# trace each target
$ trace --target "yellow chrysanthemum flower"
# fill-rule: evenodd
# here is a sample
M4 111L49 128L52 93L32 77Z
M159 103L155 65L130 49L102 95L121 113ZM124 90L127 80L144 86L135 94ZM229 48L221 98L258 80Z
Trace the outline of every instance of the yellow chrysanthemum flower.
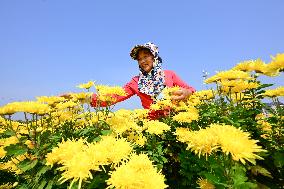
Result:
M46 103L51 106L52 106L57 103L65 101L65 98L64 97L54 96L42 96L40 97L36 97L38 102L42 103Z
M89 81L89 82L81 84L76 87L84 89L90 89L93 85L94 87L94 82L93 81Z
M21 162L27 158L32 158L31 156L27 155L27 153L25 153L25 154L16 156L15 158L10 158L12 159L4 163L1 162L0 166L0 170L8 170L9 172L13 172L18 175L23 173L23 172L20 168L19 169L17 165Z
M4 148L12 144L17 144L19 141L17 137L16 136L12 136L8 138L1 138L0 141L0 159L5 157L6 153L6 150L5 152Z
M234 70L244 71L246 72L255 71L257 73L261 73L265 74L267 71L267 64L266 64L260 59L256 59L258 60L250 60L242 62L238 64L233 68L231 69Z
M173 92L175 92L181 89L179 88L181 87L176 86L174 87L165 87L162 92L164 100L165 99L170 100L172 96Z
M17 112L17 108L15 103L10 103L6 105L1 107L0 108L0 115L11 115Z
M64 171L61 175L61 178L58 180L62 183L66 182L68 180L72 179L72 181L69 187L71 189L74 183L75 182L79 181L78 189L80 189L82 184L83 179L84 180L87 180L88 178L92 179L93 178L91 173L90 170L93 169L94 171L94 167L92 165L92 160L90 155L89 157L86 151L80 151L74 154L73 152L73 157L67 161L63 161L62 163L64 165L57 170ZM96 170L99 170L98 166Z
M8 138L1 138L0 141L0 146L8 146L12 144L17 144L19 141L17 137L16 136L12 136Z
M122 133L133 128L137 128L138 127L133 117L132 116L131 111L124 110L120 110L116 112L115 111L114 115L113 115L106 119L106 121L111 127L111 129L117 133Z
M59 142L58 147L53 148L51 152L46 155L46 165L50 165L52 166L56 163L60 163L68 161L74 156L74 152L80 152L86 150L87 146L86 145L86 141L83 139L73 140L69 140L69 139L66 141L63 140L60 144Z
M231 154L233 160L240 161L245 165L245 160L255 164L255 159L263 159L254 153L263 152L267 151L260 148L262 147L255 144L259 141L250 139L249 134L229 125L225 125L211 124L209 128L203 129L198 130L200 131L189 131L182 129L178 129L175 134L176 134L179 141L184 142L188 145L188 148L200 157L200 155L205 155L206 157L216 150L220 147L223 152L227 155Z
M147 119L149 111L149 109L134 109L132 113L135 120L140 120Z
M146 154L135 155L133 154L128 162L122 165L115 170L110 172L110 178L107 180L108 188L124 189L128 188L135 189L163 189L167 187L168 186L164 183L165 181L164 175L163 175L159 172L157 170L152 164L152 163L149 159Z
M197 184L198 184L200 189L215 189L215 186L206 179L200 178L199 178L197 182Z
M201 99L199 97L194 95L196 93L192 93L194 94L190 96L187 100L187 104L191 106L196 106L202 103Z
M266 90L264 94L262 95L269 97L271 97L284 96L284 87L282 86L280 87L279 87L275 89Z
M147 141L147 138L141 134L139 135L138 136L134 142L136 142L134 143L140 146L144 146Z
M217 92L216 92L213 90L200 90L202 91L198 91L194 93L190 96L190 98L194 98L195 97L199 98L199 100L208 100L214 98Z
M43 115L48 113L52 110L50 108L47 104L38 103L40 102L36 102L30 101L32 102L15 102L9 103L6 105L2 107L0 107L0 115L9 115L13 114L17 112L25 112L33 114Z
M181 123L190 123L194 120L198 120L199 116L198 111L196 108L192 107L188 107L187 111L185 112L179 112L177 115L173 116L173 120L177 121Z
M238 65L233 68L233 70L237 70L249 72L251 71L255 71L256 73L260 73L269 76L277 76L279 73L279 71L283 71L284 67L284 54L277 54L276 57L272 57L272 61L268 64L266 64L261 60L260 59L254 60L250 60L239 63Z
M59 147L54 148L50 154L49 152L46 156L47 165L52 165L56 163L62 164L62 166L58 168L58 170L63 171L62 176L59 180L62 183L68 180L72 179L70 186L71 188L74 183L75 182L79 181L79 187L77 188L81 188L82 181L92 177L90 170L99 170L98 165L94 166L92 162L95 158L89 155L87 150L88 150L87 142L83 139L78 139L80 140L71 140L63 141L57 146ZM73 153L76 152L75 154Z
M29 149L34 149L35 145L35 143L34 142L30 140L26 140L25 144L27 145Z
M272 130L272 125L268 122L263 120L260 120L256 122L261 126L261 130L265 131L266 132L271 132Z
M191 149L191 151L192 151L200 157L200 155L205 155L206 157L212 153L212 152L216 151L219 146L218 141L218 137L217 139L216 135L211 132L209 132L205 129L202 129L198 131L184 132L188 134L185 137L184 133L179 130L176 133L179 141L181 138L181 142L185 142L188 146L187 149Z
M172 108L176 108L176 105L178 104L174 104L172 100L170 99L162 99L155 101L155 103L152 103L150 107L150 110L162 110Z
M57 119L59 122L60 124L60 122L69 121L73 119L73 113L69 111L59 111L61 110L54 112L51 113L51 117L53 118L57 118ZM54 120L55 122L55 119Z
M260 113L256 115L255 118L257 120L262 120L266 118L266 115L262 113Z
M188 133L189 135L191 131L190 132L189 128L178 127L177 129L176 127L176 130L174 134L177 136L178 141L186 143L188 140L187 135L188 137Z
M92 161L93 165L105 165L112 164L117 165L123 160L127 159L129 154L131 153L133 149L132 144L124 139L119 139L112 136L103 136L101 141L97 143L89 144L88 152L89 156L93 157Z
M176 112L185 111L187 111L189 105L188 104L186 101L176 101L175 104L175 106L171 108Z
M284 69L284 53L280 54L278 54L274 57L272 57L272 61L268 64L269 69L273 71L273 70L277 71L281 70L279 71L283 71Z
M127 94L123 88L119 86L112 86L114 87L103 85L96 85L95 87L97 91L97 98L99 101L106 102L114 102L116 100L115 95L122 96L126 96Z
M107 118L107 117L104 113L100 111L101 112L98 112L94 113L96 112L91 112L91 120L92 124L96 124L97 123L101 120L106 120Z
M120 161L127 159L129 154L131 153L133 149L130 143L123 139L117 139L111 136L103 136L101 141L94 143L90 144L83 139L62 141L58 146L52 150L52 152L47 154L46 157L47 165L52 165L56 163L62 164L59 170L63 171L62 176L59 180L63 183L68 180L72 179L71 186L76 182L79 181L79 189L83 181L89 178L93 179L90 170L100 170L99 167L101 165L106 165L112 163L118 165Z
M97 90L100 96L101 95L108 95L112 94L113 95L126 96L126 92L125 91L122 87L118 86L112 86L100 85L96 85L95 87Z
M17 134L28 134L27 129L25 124L15 121L13 121L8 119L4 119L4 118L0 116L0 133L2 133L6 131L7 126L9 127L11 126L14 131L17 130Z
M156 103L153 103L150 105L150 109L153 110L160 110L163 108L161 107L160 106L160 105Z
M237 70L229 70L227 71L223 71L219 72L215 75L205 80L205 83L210 83L219 81L224 80L229 80L242 79L247 80L251 79L250 75L246 72L241 71Z
M222 150L226 155L230 154L232 155L232 159L236 161L241 161L244 165L246 160L254 164L255 164L255 159L264 159L254 153L260 152L264 152L267 151L260 148L262 147L255 144L259 141L251 139L250 140L249 133L244 132L232 126L228 125L224 125L212 124L208 130L208 131L212 133L217 137L218 137L218 143L219 143Z
M0 189L11 189L15 188L13 184L11 183L8 183L0 185Z
M155 134L158 135L162 134L166 131L170 130L171 128L171 127L164 123L157 120L152 120L148 121L145 121L143 124L143 128L147 130L145 131L151 134Z
M171 100L173 93L174 92L180 90L180 87L167 87L165 88L164 88L161 94L161 97L158 97L155 101L155 103L151 104L150 109L153 110L162 110L172 108L177 108L178 103L173 103L173 101Z
M43 104L35 102L25 102L27 103L23 104L22 111L25 112L31 113L34 114L43 115L48 113L52 110L50 108L47 104Z
M218 83L221 85L222 92L229 93L239 93L246 90L254 89L260 86L259 85L259 84L255 82L251 82L240 80L234 80L226 81L228 80L224 80Z
M132 142L139 146L144 146L147 141L147 139L141 132L140 134L131 132L132 133L128 134L127 139Z
M79 101L83 103L88 103L90 102L92 93L89 92L85 93L87 92L82 92L80 93L72 93L71 96L72 97L74 101Z
M1 115L0 117L0 125L3 124L5 124L6 120L7 119L4 119Z
M4 150L4 146L0 146L0 159L1 159L5 157L7 152Z
M66 101L68 102L63 102L59 103L56 105L56 109L61 110L73 108L79 105L77 104L79 103L76 103L72 101Z

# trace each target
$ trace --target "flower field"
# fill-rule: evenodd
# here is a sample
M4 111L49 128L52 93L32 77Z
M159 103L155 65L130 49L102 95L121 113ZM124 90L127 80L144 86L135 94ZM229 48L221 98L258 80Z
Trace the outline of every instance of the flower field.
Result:
M220 188L234 188L238 189L255 188L280 188L284 186L284 108L279 99L284 97L284 86L275 87L271 84L260 83L259 76L272 77L278 81L283 80L284 62L284 54L277 54L269 63L265 63L259 59L246 61L240 63L230 70L219 72L203 82L212 85L211 89L196 92L184 101L170 101L173 92L179 87L165 88L163 92L163 97L148 109L125 110L112 111L115 95L125 95L123 88L101 85L97 85L91 81L78 86L84 92L71 94L68 98L56 96L43 96L34 101L24 102L12 102L0 107L0 188L38 189L43 188L84 188L151 189L176 188L180 189L197 188L207 189ZM92 89L96 89L97 99L96 107L90 107L90 98ZM156 111L163 112L164 116L154 120L150 119L148 115ZM16 113L23 114L25 119L21 120L12 119ZM100 107L104 103L107 107ZM270 103L264 103L264 99Z

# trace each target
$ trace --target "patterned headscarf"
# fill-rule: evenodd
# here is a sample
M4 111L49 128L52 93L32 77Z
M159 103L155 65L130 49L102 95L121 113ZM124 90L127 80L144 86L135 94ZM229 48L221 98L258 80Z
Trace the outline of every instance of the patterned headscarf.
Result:
M140 74L139 72L138 89L141 93L144 93L151 96L155 99L161 92L165 87L165 76L164 72L161 67L162 63L162 59L159 57L158 52L159 54L158 47L154 44L150 42L149 42L142 45L137 45L131 50L130 55L132 59L137 60L137 55L139 50L144 49L149 49L152 54L153 54L154 58L153 67L152 69L149 73L145 72L139 65Z

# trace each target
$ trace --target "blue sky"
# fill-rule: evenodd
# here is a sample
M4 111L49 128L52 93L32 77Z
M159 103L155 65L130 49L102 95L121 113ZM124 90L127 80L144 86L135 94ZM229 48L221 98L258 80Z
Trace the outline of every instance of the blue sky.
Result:
M130 58L129 51L134 45L152 41L159 46L160 54L163 59L163 68L173 70L185 81L199 90L206 88L202 80L202 70L206 70L212 75L218 70L226 70L231 68L239 62L244 60L260 58L267 62L271 60L269 56L284 52L284 24L283 0L238 0L233 1L223 0L216 1L206 0L179 0L175 1L155 0L134 1L130 0L112 1L106 0L0 0L0 106L12 101L33 100L35 96L50 95L57 95L69 91L80 92L75 86L93 79L99 84L118 85L122 86L138 73L137 63ZM135 97L117 105L117 108L141 108L139 97ZM272 79L262 78L266 82L275 83L277 86L283 84L284 79L283 75Z

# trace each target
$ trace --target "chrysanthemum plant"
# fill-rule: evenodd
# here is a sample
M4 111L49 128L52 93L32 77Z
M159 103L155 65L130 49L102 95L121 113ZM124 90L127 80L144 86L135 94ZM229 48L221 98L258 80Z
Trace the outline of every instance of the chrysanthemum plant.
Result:
M112 111L113 103L117 95L125 95L123 88L99 85L95 85L92 81L77 86L88 91L71 94L64 98L55 96L47 97L38 97L36 101L30 102L14 102L0 107L0 170L0 188L131 188L135 189L152 188L219 188L281 188L283 181L284 149L283 145L284 113L283 106L280 102L284 95L284 90L283 86L273 89L268 89L272 84L262 84L259 78L264 76L275 77L280 77L284 69L284 54L277 54L268 65L260 60L251 60L242 62L230 70L220 72L204 81L214 85L208 90L197 91L185 101L174 102L170 100L173 92L179 87L167 88L163 91L163 97L149 110L124 110ZM163 111L165 116L155 120L150 120L148 115L158 110ZM91 90L93 85L96 89L95 102L94 108L90 108ZM15 114L23 114L23 119L15 121Z

